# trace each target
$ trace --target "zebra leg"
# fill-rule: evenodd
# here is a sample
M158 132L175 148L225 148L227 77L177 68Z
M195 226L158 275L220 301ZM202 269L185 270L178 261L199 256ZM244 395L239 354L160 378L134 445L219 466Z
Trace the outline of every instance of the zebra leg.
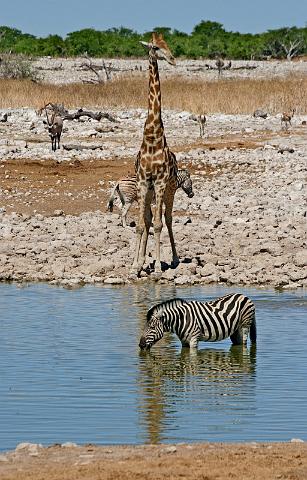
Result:
M187 348L193 349L197 349L198 345L198 339L196 336L194 339L194 337L189 340L181 340L182 347Z
M230 336L231 342L232 340L233 345L246 345L247 343L248 336L250 329L247 327L240 327Z
M231 341L232 341L233 345L243 345L244 341L243 329L239 327L230 337Z
M126 220L128 212L132 204L133 203L128 202L127 203L123 205L121 212L122 220L122 224L125 229L127 226L127 222Z
M113 190L109 199L107 206L107 210L110 210L108 211L113 212L113 208L114 204L115 196L117 192L118 188L118 184L117 183Z
M192 349L197 349L198 345L198 337L196 336L194 337L192 337L189 342L189 347Z

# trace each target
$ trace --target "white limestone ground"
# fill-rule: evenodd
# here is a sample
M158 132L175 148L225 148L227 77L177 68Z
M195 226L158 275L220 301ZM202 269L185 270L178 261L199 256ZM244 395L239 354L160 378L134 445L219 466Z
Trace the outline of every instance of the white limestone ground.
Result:
M44 57L33 61L33 67L38 70L38 74L42 80L49 83L62 84L81 82L87 82L96 79L97 81L97 76L92 72L87 70L82 65L89 62L85 58L77 57L72 59L62 58L52 58ZM291 74L307 74L307 62L303 61L295 61L291 62L283 61L244 61L236 60L232 62L232 69L222 71L222 78L256 78L281 77ZM206 64L212 67L216 65L214 60L184 60L176 59L176 75L180 75L192 78L204 78L207 80L216 80L218 76L217 70L211 69L206 69ZM106 66L111 65L111 78L115 78L120 75L141 71L146 71L148 66L147 60L144 55L144 59L104 59ZM165 77L174 75L174 68L165 62L161 62L159 68ZM102 59L94 58L92 60L93 65L102 67ZM249 69L241 68L246 66L253 67Z
M195 197L189 200L181 191L176 194L174 225L175 238L182 263L175 269L167 268L162 277L162 281L174 281L178 284L224 282L228 284L267 284L286 287L307 286L306 150L307 145L297 128L295 134L275 139L254 149L234 149L210 150L199 147L176 154L181 165L195 165L198 173L193 175ZM118 215L95 211L75 216L61 215L59 211L51 218L40 214L32 216L0 213L0 276L2 280L16 280L20 281L45 280L69 285L87 282L123 283L128 281L129 266L132 262L135 237L134 228L122 229ZM59 162L76 158L106 158L135 156L139 144L145 112L126 112L118 115L120 129L124 130L125 143L100 140L103 150L86 153L60 151L56 156ZM213 116L208 122L208 135L224 132L236 132L248 138L251 130L263 129L264 121L240 116ZM197 126L185 113L167 112L164 117L170 145L178 146L177 131L182 131L182 140L198 133ZM51 158L49 141L25 147L13 139L11 147L3 145L1 167L5 168L6 159L19 158ZM73 138L93 128L93 120L85 123L73 122L68 128ZM30 189L25 192L0 190L0 199L10 195L13 206L16 196L24 195L25 203L35 194ZM171 256L165 227L163 233L162 259L169 264ZM278 153L278 148L291 144L295 152ZM272 118L269 125L279 127L279 118ZM22 114L32 119L33 112L25 110ZM149 244L149 252L154 252L152 235ZM206 175L208 165L212 168L212 175ZM135 130L133 134L125 135L133 126ZM105 189L110 185L101 179ZM147 264L153 261L152 257L147 257ZM14 121L14 111L9 119Z
M174 233L181 264L175 269L170 268L171 253L165 226L162 237L162 258L166 268L160 281L179 284L216 283L251 285L268 285L285 288L307 287L307 147L306 126L301 123L307 120L306 116L295 116L289 135L280 135L280 115L270 116L264 120L245 115L227 115L217 114L208 116L205 139L199 140L199 128L189 112L163 111L163 118L168 144L175 152L180 165L193 167L194 198L189 199L179 190L175 196ZM37 195L48 196L50 192L43 184L39 192L30 187L6 190L0 183L0 280L14 280L22 282L41 280L70 286L98 282L117 284L129 282L128 274L133 255L135 239L135 227L122 229L118 213L105 213L104 208L74 216L55 212L53 216L7 213L3 207L4 200L12 209L17 199L27 205ZM80 160L122 160L123 164L130 158L132 163L140 145L146 111L141 109L108 111L118 119L116 123L86 119L64 122L63 144L79 144L99 146L97 150L59 150L53 156L59 163ZM50 143L42 120L32 108L10 109L7 123L0 124L0 169L5 175L7 162L20 159L45 160L52 158ZM151 234L146 265L152 264L153 238ZM226 136L224 149L214 149L213 137L217 137L219 143L223 142L222 136ZM101 190L109 191L112 185L106 178L100 178ZM289 63L289 68L305 68L305 64ZM74 194L67 188L67 201L74 201ZM149 268L139 281L151 278ZM84 202L93 193L81 192ZM266 68L271 68L271 62L263 62ZM275 71L280 67L276 61ZM217 73L209 71L210 76Z

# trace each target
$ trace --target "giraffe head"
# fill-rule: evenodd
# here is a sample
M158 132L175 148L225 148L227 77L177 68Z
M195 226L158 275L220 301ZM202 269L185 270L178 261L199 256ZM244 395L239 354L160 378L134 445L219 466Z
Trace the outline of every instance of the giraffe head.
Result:
M145 42L143 41L139 42L149 50L149 55L150 55L158 59L165 60L172 65L175 65L176 63L171 51L170 50L161 33L152 32L152 37L150 42Z

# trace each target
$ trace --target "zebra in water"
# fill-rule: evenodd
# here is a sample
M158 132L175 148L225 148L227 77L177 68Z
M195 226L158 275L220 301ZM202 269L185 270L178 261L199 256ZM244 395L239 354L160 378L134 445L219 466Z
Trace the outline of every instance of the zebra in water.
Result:
M215 300L207 302L191 301L186 301L182 299L172 299L156 305L149 309L147 313L147 326L139 342L139 347L143 350L150 349L156 342L162 338L165 332L173 332L178 336L183 346L187 346L197 348L198 341L207 341L212 342L222 340L229 336L233 344L237 345L246 344L248 335L249 334L251 342L256 344L256 329L255 308L253 302L247 297L241 294L229 294Z
M137 192L136 175L124 177L118 181L113 190L110 197L107 206L107 208L111 213L113 210L114 201L117 195L121 202L121 209L122 223L123 227L127 227L126 218L129 210L134 201L137 201ZM185 169L179 169L177 172L177 189L181 187L190 199L194 196L192 181L190 177L190 173Z

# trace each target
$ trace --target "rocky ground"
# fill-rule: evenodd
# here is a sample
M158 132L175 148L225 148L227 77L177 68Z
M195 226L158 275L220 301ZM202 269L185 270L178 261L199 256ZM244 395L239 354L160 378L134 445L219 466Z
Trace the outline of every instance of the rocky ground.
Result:
M102 79L106 79L104 71L102 59L96 58L91 60L83 57L70 59L64 58L58 58L56 59L44 57L38 59L33 62L33 68L37 70L39 78L45 82L57 84L63 84L79 82L88 82L97 81L97 75L86 67L86 65L92 64L100 75ZM222 78L254 78L282 77L292 74L307 74L307 62L302 59L290 62L286 61L242 61L238 60L232 61L231 69L222 71ZM176 59L176 75L192 78L204 78L207 80L216 80L218 76L218 72L215 67L215 60L184 60ZM115 78L123 74L130 74L134 72L146 71L148 66L147 60L144 55L144 59L105 59L105 65L110 71L111 78ZM159 68L165 77L173 75L173 67L164 62L160 63ZM229 62L225 60L225 66Z
M199 128L189 112L164 111L164 122L168 143L176 154L180 166L188 168L192 174L195 196L190 199L180 190L176 195L174 213L174 232L181 263L176 269L170 268L171 254L165 227L162 236L162 258L165 268L160 282L173 281L177 284L215 283L257 285L272 285L276 287L293 288L307 285L307 249L306 158L307 148L305 116L294 116L292 127L286 132L280 129L280 116L256 119L250 116L217 114L208 117L204 139L199 137ZM61 149L53 154L43 121L32 109L9 110L8 121L0 124L0 279L5 280L30 281L42 280L70 286L82 283L101 282L116 284L129 282L128 274L134 252L136 209L131 209L128 218L132 226L125 229L121 226L119 210L115 209L113 214L106 212L106 202L116 179L134 170L134 160L141 142L146 110L109 111L116 119L116 123L105 119L99 122L84 117L79 121L65 121ZM141 282L151 277L153 238L151 234L146 264L148 268L142 274ZM74 145L81 146L82 150L70 149Z
M198 480L224 480L228 479L261 480L265 479L302 480L307 479L307 448L306 443L302 443L296 438L291 443L261 444L255 443L231 445L223 444L181 445L139 446L134 447L124 446L98 447L93 445L79 446L71 444L57 445L46 448L36 444L21 444L17 446L16 450L0 455L0 479L7 480L30 479L43 480L66 480L75 479L108 480L143 479L176 480L180 478Z

